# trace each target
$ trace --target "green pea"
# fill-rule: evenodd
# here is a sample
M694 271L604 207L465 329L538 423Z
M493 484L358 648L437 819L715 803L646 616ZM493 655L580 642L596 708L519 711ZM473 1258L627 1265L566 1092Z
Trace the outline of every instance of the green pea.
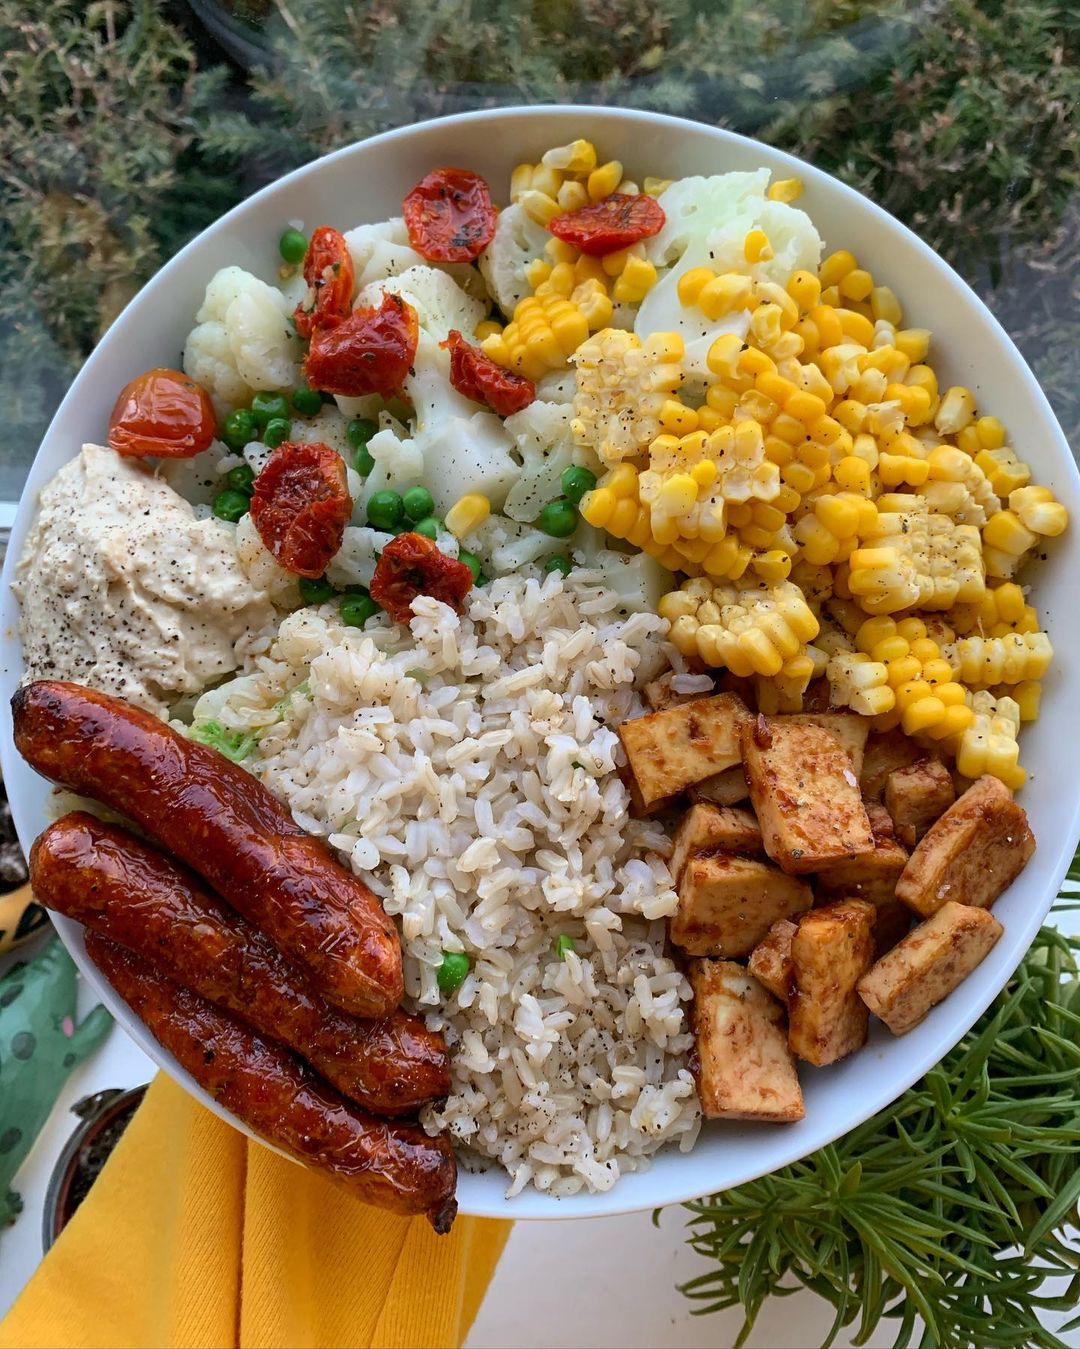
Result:
M342 622L347 626L362 628L370 618L378 612L378 606L371 598L367 592L344 595L340 603L339 610Z
M284 261L292 265L296 265L302 263L306 255L308 242L303 232L291 227L283 232L279 240L279 251Z
M354 462L354 466L357 473L364 477L368 476L374 467L376 462L365 444L355 451Z
M242 450L246 444L256 438L257 428L255 419L250 409L236 409L228 414L222 428L222 438L228 447L236 451Z
M231 522L236 523L250 510L250 497L244 492L232 489L226 489L215 496L212 505L213 514L220 519Z
M250 496L252 492L255 475L254 471L249 464L243 463L229 470L225 478L226 485L232 489Z
M560 934L556 941L555 948L558 959L563 960L569 952L576 951L576 945L572 937L566 934Z
M378 425L374 420L363 418L353 418L346 427L346 436L350 445L356 450L365 445L378 432Z
M394 490L377 491L370 499L367 508L368 523L374 528L385 531L395 531L404 518L404 506L401 496Z
M322 395L304 384L296 389L291 396L292 409L299 415L309 417L317 415L322 408Z
M565 555L554 555L547 560L544 567L545 572L550 573L558 573L564 576L568 574L571 570L573 565L571 559Z
M561 477L561 485L567 498L576 505L580 503L584 495L596 487L597 480L596 475L586 468L577 466L572 466L565 469Z
M301 599L306 604L320 604L326 602L334 596L335 590L331 582L324 575L317 578L300 577L298 583L298 587Z
M419 534L433 541L435 541L442 526L441 522L434 516L430 516L420 520L412 526L412 532Z
M263 443L270 448L275 449L288 439L291 433L291 422L284 418L273 418L267 424L262 434Z
M473 575L474 585L477 584L482 573L481 569L482 565L480 560L477 556L466 550L459 550L458 561L468 566Z
M549 503L542 509L537 524L541 531L555 538L565 538L574 533L578 524L578 513L576 507L565 497L559 497Z
M428 490L420 485L409 489L404 493L403 502L405 515L412 521L419 521L430 517L434 509L434 501Z
M287 419L289 415L288 401L282 394L273 392L259 391L253 397L251 403L251 412L258 426L264 427L273 419Z
M481 571L476 577L474 586L481 587L487 584L489 578Z
M470 970L470 961L467 954L458 952L444 952L436 974L438 986L444 996L450 996L460 987Z

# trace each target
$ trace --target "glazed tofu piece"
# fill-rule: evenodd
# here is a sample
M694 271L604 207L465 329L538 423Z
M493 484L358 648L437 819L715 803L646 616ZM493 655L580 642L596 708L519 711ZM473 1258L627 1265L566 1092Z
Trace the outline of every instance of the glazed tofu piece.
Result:
M791 992L789 1002L789 1046L795 1055L819 1067L837 1061L860 1047L867 1038L868 1011L857 991L858 982L871 966L874 958L873 930L875 921L875 906L863 900L843 900L811 911L801 917L791 943Z
M896 886L896 896L920 915L927 918L950 901L987 909L1024 868L1037 846L1025 813L998 779L987 775L978 779L931 827L910 856Z
M914 918L911 910L899 900L892 899L876 905L876 916L874 930L874 957L878 959L893 948L911 929Z
M862 768L869 729L868 719L858 714L841 712L805 712L780 717L776 720L819 726L832 734L851 757L854 774L859 777Z
M628 767L623 767L618 770L620 778L623 782L630 796L630 814L635 818L644 818L658 813L675 805L680 800L677 794L659 798L649 804L645 804L633 774Z
M865 805L874 842L873 851L823 867L818 874L815 888L819 897L829 898L858 897L880 906L893 900L897 881L907 862L908 852L895 838L893 822L887 810L878 803L870 802Z
M774 995L786 1005L790 991L791 959L791 944L798 925L784 918L772 925L764 938L754 948L749 957L748 966L749 972Z
M809 885L765 862L719 854L693 857L686 863L678 886L679 904L668 925L671 942L693 956L746 957L761 940L775 921L808 910L814 900Z
M761 827L766 852L785 871L795 875L818 871L834 863L874 851L874 841L851 758L834 735L813 722L760 716L744 725L742 738L743 760L751 798Z
M673 879L677 885L688 861L696 855L709 850L720 850L728 852L761 852L762 838L756 819L750 811L729 807L718 807L702 803L693 805L682 818L673 838L673 849L669 867Z
M925 758L905 767L894 769L886 778L883 802L895 825L898 837L910 848L915 846L929 828L955 802L956 794L951 773L945 765L936 759Z
M926 757L926 751L897 727L887 732L874 732L869 735L866 743L859 783L866 800L877 800L881 798L888 775L896 769L905 767Z
M622 723L618 731L645 807L662 798L679 793L689 786L738 763L741 756L740 733L747 716L745 706L734 694L722 694L701 698Z
M751 974L733 962L721 960L693 960L688 972L694 995L691 1021L696 1041L696 1078L703 1114L708 1118L725 1118L788 1122L804 1118L804 1104L793 1057L786 1040L783 1008Z
M749 791L741 762L692 786L689 790L690 798L696 802L708 802L718 805L734 805L748 799Z
M921 1022L930 1010L950 994L984 958L1004 931L1000 922L987 910L949 900L876 962L859 982L858 991L867 1007L897 1035L903 1034Z

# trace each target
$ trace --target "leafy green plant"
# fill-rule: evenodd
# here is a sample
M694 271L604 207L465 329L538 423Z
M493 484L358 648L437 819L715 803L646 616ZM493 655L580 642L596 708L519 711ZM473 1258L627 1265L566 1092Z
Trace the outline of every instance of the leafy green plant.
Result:
M745 1343L765 1299L809 1288L836 1309L827 1346L843 1328L857 1326L856 1343L864 1343L883 1321L893 1323L897 1347L915 1343L947 1349L1063 1345L1040 1324L1039 1312L1074 1309L1080 1289L1080 1244L1063 1229L1077 1222L1080 1139L1080 941L1044 927L1011 981L984 1016L943 1061L885 1111L805 1160L718 1196L690 1203L689 1242L711 1267L682 1288L703 1313L741 1305L746 1317L738 1345ZM1071 1280L1063 1296L1046 1292L1045 1279L1065 1275ZM1070 881L1080 883L1080 859L1070 871Z

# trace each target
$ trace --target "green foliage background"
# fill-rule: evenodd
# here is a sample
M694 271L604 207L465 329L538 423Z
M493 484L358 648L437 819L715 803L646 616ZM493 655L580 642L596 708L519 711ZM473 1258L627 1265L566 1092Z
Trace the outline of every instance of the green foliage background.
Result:
M732 127L801 154L861 189L920 232L973 282L1010 329L1047 390L1074 445L1080 444L1080 268L1077 264L1080 166L1074 109L1080 99L1080 10L1051 0L921 0L756 0L432 0L231 0L231 8L251 20L245 36L258 61L250 73L231 63L181 0L0 0L0 493L11 494L63 391L98 337L134 291L185 241L239 199L287 169L346 142L439 113L500 103L574 100L648 107Z

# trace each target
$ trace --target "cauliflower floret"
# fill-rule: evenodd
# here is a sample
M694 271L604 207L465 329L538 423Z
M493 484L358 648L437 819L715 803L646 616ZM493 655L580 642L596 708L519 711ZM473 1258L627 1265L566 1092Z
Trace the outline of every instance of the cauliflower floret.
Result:
M597 550L592 556L583 556L582 563L587 569L599 572L602 584L618 596L622 607L633 612L656 613L661 599L675 584L673 574L647 553L641 552L626 554L605 548ZM575 561L580 550L575 546Z
M513 437L515 444L514 455L522 461L517 478L506 497L503 511L508 517L519 522L535 521L543 506L561 494L561 474L576 461L570 431L570 408L537 400L521 411L505 419L504 428Z
M476 326L484 318L485 308L481 302L468 295L445 273L425 264L411 267L397 275L365 286L357 298L357 306L378 307L386 291L399 294L416 310L420 327L438 342L444 341L451 329L457 329L467 338L471 337Z
M543 256L545 248L551 237L547 230L529 217L519 204L512 204L499 213L495 233L490 243L478 259L479 267L491 295L507 317L511 316L517 303L532 292L524 273L531 262Z
M331 583L340 589L350 585L370 586L378 556L394 536L366 526L346 526L341 547L329 565L326 574Z
M293 609L300 603L297 577L281 567L266 548L260 537L250 514L245 514L238 523L236 531L237 560L253 585L267 593L275 606L280 609Z
M374 281L382 280L399 274L414 266L426 265L424 259L411 248L404 220L398 217L377 223L361 225L345 233L344 237L353 261L358 285L362 287Z
M672 185L659 199L668 219L663 229L645 245L647 254L656 265L670 267L642 300L633 329L642 337L655 332L680 332L685 344L684 368L689 376L707 377L706 357L711 344L722 334L735 333L743 339L749 327L748 311L736 311L716 322L708 321L696 306L683 307L677 293L678 280L686 271L705 264L719 273L735 271L783 285L796 269L816 271L821 255L821 239L806 213L788 204L767 200L768 171L682 179ZM766 231L775 256L752 266L745 261L744 243L747 233L756 226Z
M552 371L536 382L537 397L538 401L559 404L571 404L576 390L576 376L572 369Z
M184 371L208 390L220 415L249 400L255 390L285 390L297 386L302 345L287 322L290 306L283 293L237 266L220 269L208 284L203 303L196 315L196 325L185 342Z
M465 546L481 560L488 575L497 576L514 572L531 563L540 561L549 556L566 551L566 541L554 538L525 523L513 521L501 515L493 515L463 541Z

